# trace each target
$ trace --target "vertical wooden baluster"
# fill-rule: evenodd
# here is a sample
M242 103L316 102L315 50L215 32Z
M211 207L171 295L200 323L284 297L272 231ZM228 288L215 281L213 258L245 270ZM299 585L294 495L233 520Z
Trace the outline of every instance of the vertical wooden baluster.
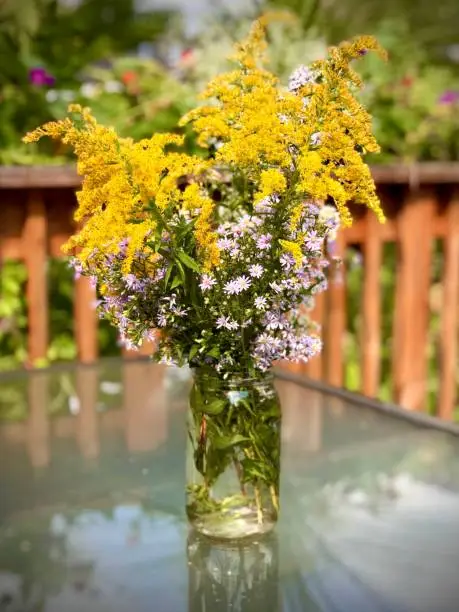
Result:
M97 336L98 322L97 313L95 309L96 291L91 285L89 278L85 277L81 277L75 280L74 324L74 332L76 340L79 361L83 363L90 363L95 361L98 356L98 340Z
M124 407L126 423L126 440L129 451L142 452L154 450L165 438L167 434L167 413L165 395L164 378L165 368L161 366L154 366L150 363L143 361L132 362L127 361L123 366L124 396Z
M382 246L380 223L372 211L368 211L366 218L366 230L364 242L364 280L363 295L362 374L362 391L365 395L374 397L378 394L380 377L381 319L381 301L380 272L382 264Z
M27 210L22 239L22 247L27 270L28 342L28 364L33 366L36 361L46 357L48 346L48 305L47 282L47 229L46 208L42 193L35 191L31 191L28 199Z
M100 451L100 444L99 439L97 407L98 391L98 371L92 368L78 368L76 374L76 389L79 402L79 409L77 417L76 432L76 438L81 454L86 458L91 459L98 458Z
M457 191L449 205L447 215L447 225L444 243L444 259L443 292L441 323L441 344L440 393L438 409L440 418L452 420L454 413L456 388L457 382L458 354L459 292L459 191Z
M393 380L396 401L408 409L421 410L426 406L427 346L429 315L429 293L431 272L432 229L435 207L435 199L431 193L420 193L407 199L399 213L398 230L399 235L394 326Z
M28 434L27 437L27 444L29 456L31 463L34 467L46 467L50 461L50 426L48 412L48 374L41 372L35 372L30 377L28 381L28 411L29 415L27 425Z
M311 319L322 328L320 332L321 338L323 339L324 328L323 330L324 323L325 307L325 293L320 293L313 297L315 301L313 310L310 314ZM316 379L323 379L323 354L321 353L312 358L305 366L304 371L310 377Z
M342 387L344 378L344 347L346 328L346 301L345 270L344 261L342 265L332 272L328 294L328 313L327 326L325 338L325 344L326 373L327 381L332 385ZM344 258L345 250L345 239L342 231L338 233L336 241L336 256Z

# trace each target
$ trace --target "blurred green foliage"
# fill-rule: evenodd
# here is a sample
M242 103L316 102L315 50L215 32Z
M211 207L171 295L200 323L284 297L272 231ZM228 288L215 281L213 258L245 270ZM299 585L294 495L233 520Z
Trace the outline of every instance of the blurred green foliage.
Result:
M167 11L138 15L134 12L134 0L84 0L75 6L68 6L60 0L4 0L0 5L0 163L8 164L47 163L63 163L62 152L49 142L27 147L21 143L22 134L46 121L62 116L63 111L70 101L85 101L80 89L85 78L84 72L87 67L131 52L142 42L155 40L163 33L172 15ZM134 94L125 87L121 81L120 86L126 94L125 106L133 103ZM122 112L119 96L108 102ZM156 82L147 93L153 98L156 94ZM169 120L174 122L178 111L174 111ZM152 133L150 125L146 134Z

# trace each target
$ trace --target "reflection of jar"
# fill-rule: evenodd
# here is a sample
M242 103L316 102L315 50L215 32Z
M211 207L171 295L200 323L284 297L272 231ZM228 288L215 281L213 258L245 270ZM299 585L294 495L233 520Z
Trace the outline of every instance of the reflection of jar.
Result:
M187 552L189 569L189 612L275 612L279 611L278 590L278 547L276 535L272 533L249 543L217 543L193 531L188 538Z

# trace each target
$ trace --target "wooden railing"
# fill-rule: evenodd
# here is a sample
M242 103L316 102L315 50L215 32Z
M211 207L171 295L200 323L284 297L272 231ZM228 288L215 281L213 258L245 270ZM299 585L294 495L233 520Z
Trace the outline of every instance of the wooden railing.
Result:
M441 418L452 419L456 403L458 351L459 276L459 163L428 163L411 167L401 166L374 167L373 173L388 221L380 226L373 215L356 207L354 225L340 233L337 254L344 254L348 246L356 246L363 256L363 279L361 309L361 391L370 396L377 396L381 373L382 301L380 278L385 243L396 243L395 295L392 336L392 360L393 400L410 409L422 410L426 407L427 387L427 341L430 311L431 266L434 243L441 241L443 254L438 362L439 393L436 412ZM28 273L27 295L28 305L28 359L30 364L46 355L48 343L47 257L61 257L60 247L74 230L72 219L75 202L75 190L80 182L73 167L2 167L0 173L0 261L9 258L24 260ZM313 317L324 326L325 352L313 359L304 370L312 377L321 378L341 387L344 383L345 352L343 345L347 325L345 268L326 294L318 296ZM75 281L74 326L79 360L90 363L97 358L97 321L92 304L96 296L85 278Z

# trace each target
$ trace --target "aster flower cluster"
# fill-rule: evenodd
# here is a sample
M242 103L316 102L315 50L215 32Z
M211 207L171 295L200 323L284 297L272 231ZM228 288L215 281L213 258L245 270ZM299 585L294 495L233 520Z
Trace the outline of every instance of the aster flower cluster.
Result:
M134 348L159 331L160 340L156 358L169 363L210 366L221 374L262 372L279 360L307 361L321 349L320 339L306 317L314 295L327 287L326 270L338 226L352 222L347 204L350 200L368 206L383 220L373 181L361 154L379 149L371 133L371 119L352 92L361 83L349 64L370 49L381 51L373 39L367 36L331 49L328 59L297 68L285 88L263 67L265 44L263 19L256 21L247 40L235 47L236 70L212 80L202 97L213 99L182 118L181 125L192 124L200 145L209 149L208 157L185 153L182 138L174 134L158 134L140 142L119 138L112 129L99 125L88 109L71 106L69 118L44 125L25 137L29 143L47 135L73 146L78 158L78 170L84 177L76 218L82 227L66 247L74 254L75 273L89 276L100 292L99 313L118 327L122 341Z

